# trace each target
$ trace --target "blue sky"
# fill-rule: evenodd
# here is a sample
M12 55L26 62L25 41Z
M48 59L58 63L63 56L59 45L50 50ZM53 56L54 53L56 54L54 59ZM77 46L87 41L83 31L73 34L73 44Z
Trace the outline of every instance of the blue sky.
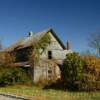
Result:
M92 33L97 31L100 30L100 0L0 0L0 39L5 48L6 47L7 47L18 40L24 37L26 37L28 32L31 31L36 32L41 31L51 26L64 43L68 40L71 42L72 46L72 50L78 51L81 52L86 50L89 48L87 44L88 44L88 38L91 34Z

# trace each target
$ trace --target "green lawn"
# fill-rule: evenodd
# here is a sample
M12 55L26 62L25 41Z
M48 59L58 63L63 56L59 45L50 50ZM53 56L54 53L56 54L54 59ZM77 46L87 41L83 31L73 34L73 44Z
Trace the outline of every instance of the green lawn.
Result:
M2 88L0 88L0 93L6 93L15 95L27 97L32 99L31 100L33 100L35 98L36 98L35 100L100 100L100 92L93 92L89 93L83 92L65 92L60 90L56 90L50 89L45 90L40 87L33 86L18 85L14 86L10 86Z

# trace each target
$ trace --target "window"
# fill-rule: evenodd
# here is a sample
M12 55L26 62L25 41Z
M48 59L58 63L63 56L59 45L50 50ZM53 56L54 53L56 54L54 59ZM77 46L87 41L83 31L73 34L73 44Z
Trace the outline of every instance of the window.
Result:
M52 70L49 69L48 72L48 79L51 80L52 78Z
M52 51L48 51L48 59L52 59Z
M48 70L48 73L51 74L52 72L52 70Z
M23 48L21 49L20 49L16 51L16 56L15 54L16 58L16 62L20 62L18 61L23 62L28 60L28 54L29 48Z

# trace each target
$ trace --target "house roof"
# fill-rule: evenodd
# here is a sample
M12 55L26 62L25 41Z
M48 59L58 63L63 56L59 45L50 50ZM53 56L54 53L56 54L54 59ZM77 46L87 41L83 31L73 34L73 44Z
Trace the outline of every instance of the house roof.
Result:
M40 40L43 36L49 32L53 33L52 34L57 40L63 49L67 49L66 48L59 38L53 30L54 29L49 28L47 29L42 31L35 34L32 35L34 36L29 36L18 41L9 47L10 48L8 48L4 50L9 52L12 51L16 49L20 49L25 48L31 46L33 45L31 44L38 40Z

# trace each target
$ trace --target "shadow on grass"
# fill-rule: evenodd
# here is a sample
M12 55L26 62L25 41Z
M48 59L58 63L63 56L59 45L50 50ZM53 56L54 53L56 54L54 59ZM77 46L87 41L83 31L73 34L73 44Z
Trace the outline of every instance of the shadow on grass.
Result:
M43 87L43 89L51 89L60 90L64 90L64 86L62 81L60 80L56 80L58 81L51 83L53 84L49 84Z
M55 83L49 84L43 87L44 90L50 89L59 90L73 92L79 92L78 88L76 87L78 86L66 85L65 85L63 81L59 80L58 79Z

